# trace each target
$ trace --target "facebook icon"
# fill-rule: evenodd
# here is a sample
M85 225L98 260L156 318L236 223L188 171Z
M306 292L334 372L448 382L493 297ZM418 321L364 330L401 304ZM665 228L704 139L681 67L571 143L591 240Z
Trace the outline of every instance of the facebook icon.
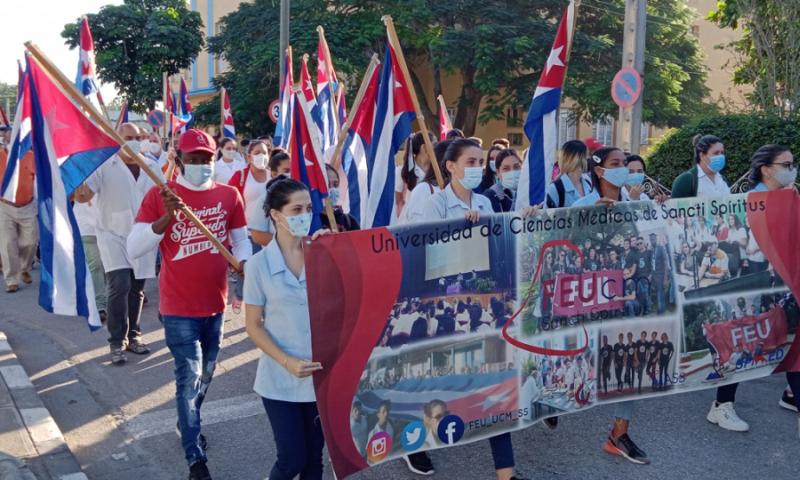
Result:
M452 445L458 442L462 438L464 431L464 423L461 418L455 415L446 415L439 423L437 431L438 436L441 442L448 445Z

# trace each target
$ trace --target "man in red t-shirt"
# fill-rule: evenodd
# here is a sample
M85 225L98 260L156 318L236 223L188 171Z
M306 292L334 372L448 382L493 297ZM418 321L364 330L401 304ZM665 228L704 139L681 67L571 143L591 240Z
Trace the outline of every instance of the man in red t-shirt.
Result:
M159 245L162 261L159 280L160 302L159 310L163 318L166 342L174 358L176 371L178 424L190 472L189 480L211 480L206 465L205 440L200 431L200 408L213 375L222 335L223 316L227 297L227 261L179 209L185 204L224 244L231 246L233 255L242 263L249 257L252 251L247 235L243 202L236 188L214 182L214 155L216 147L214 140L205 132L193 128L180 136L177 164L182 174L166 188L153 188L145 196L127 243L128 252L133 258Z

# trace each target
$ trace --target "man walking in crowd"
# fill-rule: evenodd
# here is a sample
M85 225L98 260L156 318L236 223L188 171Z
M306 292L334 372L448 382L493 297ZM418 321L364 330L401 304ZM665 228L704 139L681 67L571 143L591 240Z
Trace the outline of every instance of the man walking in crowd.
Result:
M642 382L647 362L649 343L647 339L647 332L643 331L640 336L640 339L635 343L636 355L636 370L638 378L638 393L642 394Z
M617 391L623 391L623 378L622 373L625 361L626 348L624 342L624 337L623 333L619 333L618 337L618 341L613 348L614 360L615 376L617 383Z
M126 362L125 350L141 356L151 351L141 339L140 317L143 300L145 279L155 277L155 264L156 252L154 248L135 258L129 255L126 246L126 239L134 224L134 219L146 192L155 185L135 162L124 160L116 154L100 166L76 192L75 199L82 203L92 201L97 205L98 211L96 232L98 248L106 274L107 308L107 322L112 364L118 365ZM119 133L134 152L139 152L142 133L134 123L123 123L119 129ZM159 171L155 164L145 159L154 171Z
M0 261L5 279L6 285L5 291L9 293L17 292L21 283L29 284L33 281L30 274L35 256L38 239L37 212L34 183L35 179L35 172L33 151L29 151L21 160L19 181L15 197L17 202L13 203L0 198ZM8 161L8 154L5 148L0 148L0 181L4 176ZM8 132L4 132L5 144L9 143Z
M251 254L242 199L234 187L214 182L214 164L215 142L206 132L192 128L181 136L178 143L179 155L176 161L182 174L165 189L151 189L144 198L133 228L127 240L128 253L134 258L147 257L154 248L159 248L162 258L162 268L159 278L160 300L159 311L163 318L166 343L174 359L176 382L176 403L178 414L178 426L190 473L189 480L211 480L207 465L206 443L201 431L200 409L213 376L223 334L223 318L228 294L227 261L203 234L185 235L196 230L180 209L185 205L224 243L231 246L234 257L243 264Z

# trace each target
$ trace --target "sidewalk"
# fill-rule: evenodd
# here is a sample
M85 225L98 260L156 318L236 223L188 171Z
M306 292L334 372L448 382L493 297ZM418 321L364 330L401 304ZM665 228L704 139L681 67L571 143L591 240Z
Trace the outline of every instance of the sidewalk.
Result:
M28 375L18 361L4 333L0 331L0 480L87 480L74 456L66 444L59 428L40 399Z

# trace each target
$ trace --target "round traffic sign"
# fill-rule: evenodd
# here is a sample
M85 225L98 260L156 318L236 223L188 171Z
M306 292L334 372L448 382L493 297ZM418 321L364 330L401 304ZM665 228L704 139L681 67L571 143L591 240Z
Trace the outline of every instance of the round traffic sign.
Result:
M273 123L277 123L279 117L280 109L280 100L276 99L269 105L268 112L269 116Z
M164 115L162 111L158 110L153 110L148 113L147 117L147 121L150 126L157 129L161 127L164 123Z
M612 82L611 89L611 94L614 101L620 108L628 108L635 104L639 98L641 94L643 86L641 77L638 71L631 67L624 67L615 76Z

